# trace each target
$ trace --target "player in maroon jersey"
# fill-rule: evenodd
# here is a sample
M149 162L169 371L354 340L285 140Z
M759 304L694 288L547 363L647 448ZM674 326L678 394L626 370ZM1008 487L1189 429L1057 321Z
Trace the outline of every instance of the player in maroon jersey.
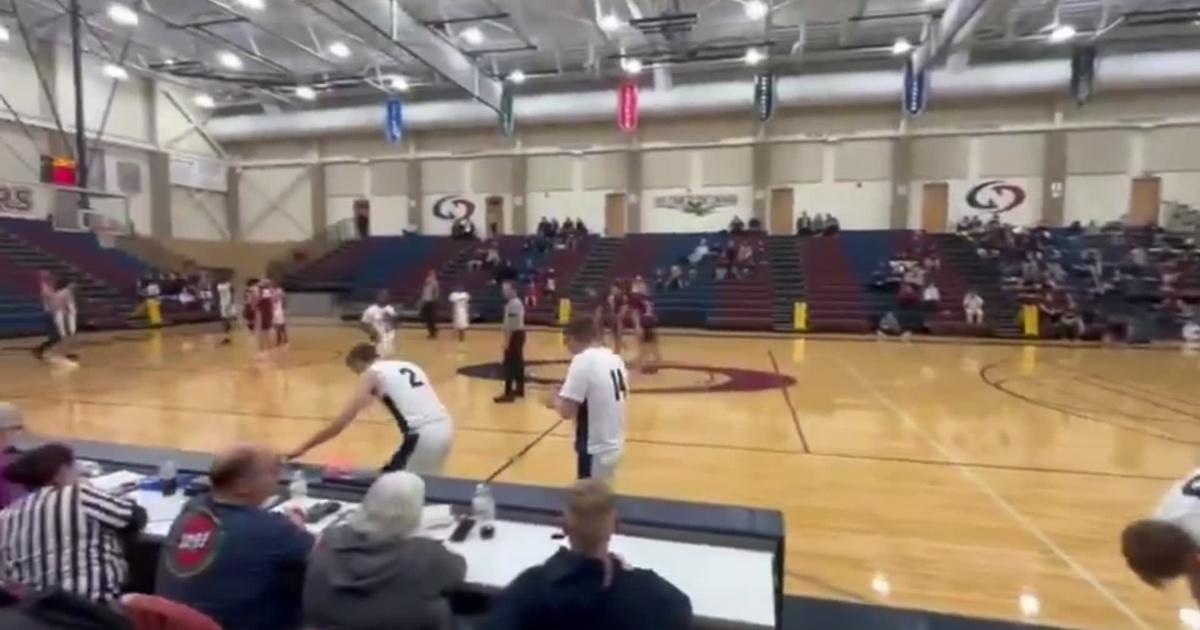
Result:
M605 301L604 310L605 323L612 336L613 351L619 355L622 347L623 320L627 307L625 294L619 281L614 282Z
M269 350L272 346L272 335L274 328L274 306L272 282L268 279L262 279L255 296L254 308L256 313L256 323L258 335L258 346L260 351Z
M657 319L653 310L653 303L647 293L645 283L638 278L633 284L628 298L626 312L629 323L635 332L638 343L638 355L635 361L644 373L653 373L661 361L656 332Z

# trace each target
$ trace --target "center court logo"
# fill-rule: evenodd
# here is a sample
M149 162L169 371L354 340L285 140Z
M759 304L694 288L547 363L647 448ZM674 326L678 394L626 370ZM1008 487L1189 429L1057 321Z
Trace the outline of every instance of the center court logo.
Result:
M966 196L966 203L974 210L998 214L1010 211L1022 205L1028 196L1021 186L998 180L987 180L970 189Z
M638 374L634 380L636 384L630 391L642 394L656 394L754 392L785 388L796 384L796 380L790 376L769 372L744 369L667 363L660 366L656 375ZM539 375L539 369L554 366L563 370L569 365L569 361L564 360L526 361L530 372L526 382L549 386L556 385L562 381L561 375L556 378ZM457 371L464 376L493 380L503 380L501 363L488 363L463 367ZM670 383L667 375L683 377L692 381L687 384Z
M439 198L433 205L432 211L435 217L448 221L454 221L471 217L476 212L476 206L474 202L457 195L449 195Z

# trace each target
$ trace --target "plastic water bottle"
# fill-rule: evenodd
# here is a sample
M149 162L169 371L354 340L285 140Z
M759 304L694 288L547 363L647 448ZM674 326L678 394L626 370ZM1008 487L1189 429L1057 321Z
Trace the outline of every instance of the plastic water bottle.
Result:
M289 494L292 499L302 499L308 497L308 487L307 480L302 470L298 470L293 473L292 478L289 484Z
M482 526L491 525L495 518L496 510L495 501L489 486L483 483L479 483L476 487L472 502L472 513L478 524Z
M169 459L162 462L159 467L157 475L161 483L161 488L162 494L167 496L175 494L178 488L178 469L176 463Z

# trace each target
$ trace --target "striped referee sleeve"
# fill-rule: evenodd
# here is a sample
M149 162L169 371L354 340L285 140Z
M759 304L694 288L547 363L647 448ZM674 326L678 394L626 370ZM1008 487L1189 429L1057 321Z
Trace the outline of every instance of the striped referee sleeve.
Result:
M86 517L97 521L115 530L122 530L128 528L134 522L136 503L130 499L120 498L86 485L78 485L78 498L82 512Z

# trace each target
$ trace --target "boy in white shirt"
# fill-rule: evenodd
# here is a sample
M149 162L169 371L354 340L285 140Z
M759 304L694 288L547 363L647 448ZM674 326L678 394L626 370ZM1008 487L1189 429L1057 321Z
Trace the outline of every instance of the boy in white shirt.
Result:
M376 345L376 350L379 357L387 358L393 354L394 350L396 311L389 303L389 293L385 290L380 290L377 294L375 303L365 309L360 320L362 328Z
M629 390L628 373L623 359L606 346L597 334L595 325L590 319L582 318L570 322L563 331L568 350L574 355L568 368L566 378L560 390L546 401L546 406L554 410L564 419L576 419L575 446L577 461L577 479L593 478L612 482L621 458L623 449Z
M984 310L983 312L984 300L975 290L969 290L963 298L963 307L965 314L967 324L981 326L984 322Z
M465 340L465 333L469 326L469 310L470 294L465 291L460 285L450 294L448 299L452 305L452 322L460 343Z

